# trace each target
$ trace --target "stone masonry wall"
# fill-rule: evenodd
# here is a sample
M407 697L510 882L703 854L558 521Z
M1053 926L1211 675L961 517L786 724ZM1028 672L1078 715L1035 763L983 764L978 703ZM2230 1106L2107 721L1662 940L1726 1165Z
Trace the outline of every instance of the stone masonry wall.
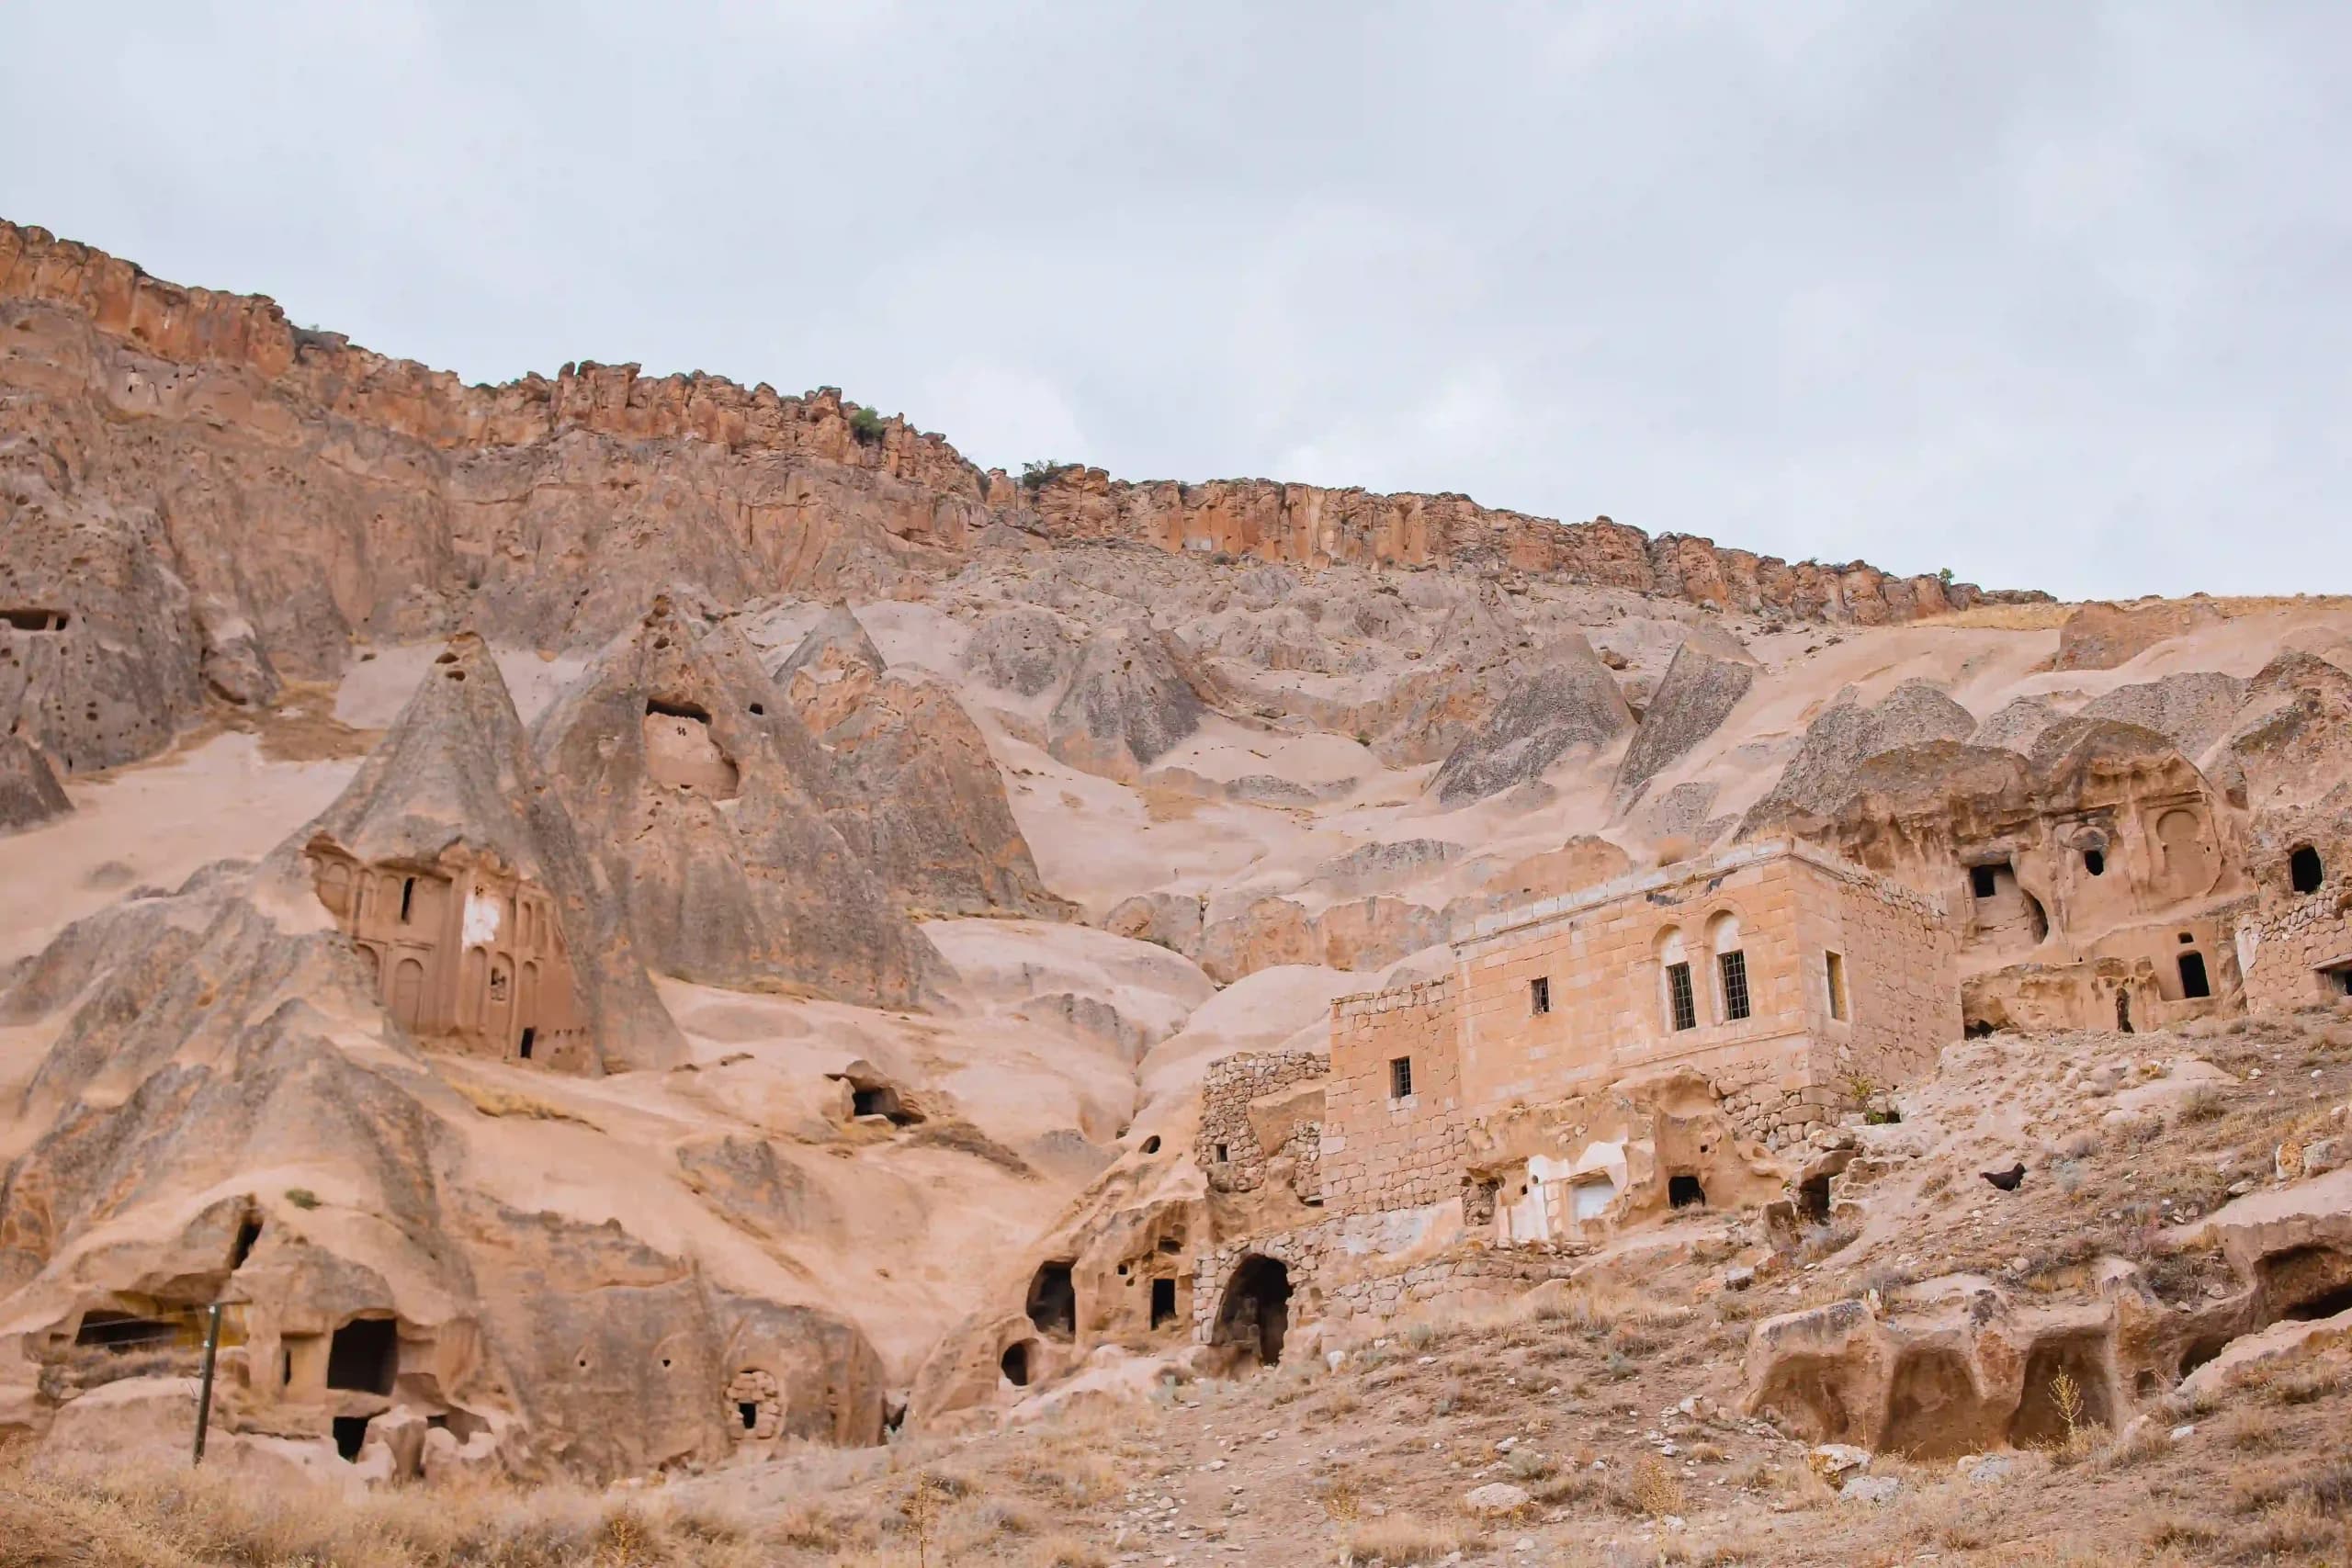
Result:
M1284 1155L1295 1162L1294 1187L1303 1200L1320 1195L1322 1177L1318 1162L1322 1142L1319 1125L1306 1122L1295 1129L1279 1150L1261 1149L1248 1112L1250 1101L1305 1079L1322 1077L1330 1072L1330 1061L1319 1052L1243 1053L1212 1063L1204 1079L1202 1120L1196 1139L1195 1158L1213 1190L1223 1191L1251 1191L1262 1186L1270 1162Z
M1211 1343L1225 1290L1244 1259L1251 1256L1272 1258L1285 1265L1292 1291L1292 1324L1360 1316L1379 1323L1414 1310L1433 1310L1509 1299L1547 1280L1569 1277L1589 1246L1500 1250L1476 1244L1464 1245L1396 1269L1383 1269L1364 1248L1361 1225L1343 1215L1303 1228L1227 1244L1204 1254L1196 1262L1192 1301L1195 1341Z
M2245 998L2250 1012L2289 1011L2345 995L2319 967L2352 960L2352 876L2339 875L2323 884L2318 890L2239 922L2236 951L2244 973Z
M1373 1213L1444 1201L1460 1192L1463 1116L1456 1032L1455 982L1449 976L1393 990L1343 998L1333 1004L1331 1077L1327 1091L1321 1160L1327 1203L1342 1213ZM1392 1098L1391 1063L1401 1056L1411 1063L1413 1094Z

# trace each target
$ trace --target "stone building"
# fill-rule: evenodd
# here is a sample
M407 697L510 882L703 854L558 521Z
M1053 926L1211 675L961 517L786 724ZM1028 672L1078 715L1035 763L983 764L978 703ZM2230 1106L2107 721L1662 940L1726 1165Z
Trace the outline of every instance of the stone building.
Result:
M2261 879L2259 909L2242 918L2235 931L2235 953L2244 976L2248 1010L2256 1012L2286 1011L2352 996L2352 871L2329 863L2331 849L2339 861L2352 857L2352 847L2301 841L2290 846L2281 863Z
M1961 1030L1954 936L1939 901L1794 841L1777 840L1634 876L1486 919L1455 948L1455 972L1441 980L1336 1002L1321 1171L1332 1207L1360 1213L1415 1206L1454 1195L1471 1129L1516 1108L1590 1097L1623 1082L1683 1071L1707 1083L1732 1134L1775 1148L1792 1144L1872 1090L1916 1077Z
M1245 1217L1283 1224L1210 1224L1216 1245L1197 1251L1191 1292L1194 1337L1245 1359L1278 1359L1288 1324L1511 1292L1559 1272L1612 1226L1689 1204L1765 1203L1786 1194L1791 1173L1774 1156L1860 1102L1919 1075L1962 1031L1957 931L1941 900L1790 840L1769 840L1489 917L1454 944L1450 974L1334 1002L1329 1064L1299 1053L1219 1062L1206 1081L1195 1158L1211 1194L1211 1219L1246 1195L1262 1199Z

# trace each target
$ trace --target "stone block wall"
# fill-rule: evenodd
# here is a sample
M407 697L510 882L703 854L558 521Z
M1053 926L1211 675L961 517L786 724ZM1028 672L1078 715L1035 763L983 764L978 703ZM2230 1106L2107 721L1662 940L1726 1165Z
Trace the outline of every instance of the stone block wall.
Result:
M1342 998L1333 1004L1331 1079L1327 1087L1321 1166L1327 1204L1343 1213L1382 1212L1442 1201L1459 1193L1463 1107L1456 1035L1456 983L1448 976L1396 989ZM1392 1064L1400 1057L1411 1062L1412 1094L1393 1096Z
M1318 1196L1323 1186L1319 1160L1323 1140L1319 1125L1303 1122L1277 1150L1261 1148L1248 1111L1250 1101L1306 1079L1324 1077L1331 1071L1330 1060L1319 1052L1241 1053L1212 1063L1204 1079L1202 1113L1194 1156L1213 1190L1250 1191L1262 1186L1271 1161L1286 1155L1295 1162L1294 1187L1303 1200Z
M2352 963L2352 875L2340 875L2324 882L2316 892L2281 901L2265 912L2242 919L2236 931L2236 953L2242 968L2248 1011L2258 1013L2288 1011L2347 996L2342 976Z
M1575 1245L1498 1250L1473 1241L1394 1265L1385 1261L1361 1223L1341 1215L1313 1225L1224 1245L1198 1258L1192 1292L1193 1336L1197 1342L1213 1343L1217 1317L1227 1289L1246 1258L1269 1257L1284 1265L1292 1292L1290 1314L1293 1328L1313 1321L1362 1316L1377 1323L1414 1311L1434 1311L1507 1301L1546 1280L1569 1277L1590 1247Z

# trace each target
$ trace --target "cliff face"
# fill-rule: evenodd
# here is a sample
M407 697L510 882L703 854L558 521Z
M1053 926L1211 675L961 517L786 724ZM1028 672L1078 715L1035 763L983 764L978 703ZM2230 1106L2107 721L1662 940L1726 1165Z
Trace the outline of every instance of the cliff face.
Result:
M1853 567L1793 566L1685 536L1653 537L1606 520L1565 525L1446 496L1382 495L1260 481L1116 484L1099 469L1071 469L1034 489L975 468L941 439L896 421L858 423L834 389L795 398L702 375L641 378L634 366L569 365L560 373L488 388L293 326L268 299L179 288L88 247L0 221L0 512L8 608L59 613L46 646L0 694L0 713L74 772L158 750L205 699L268 702L280 678L336 674L353 639L413 639L462 629L547 648L602 643L633 621L657 589L685 581L724 608L783 592L909 592L961 565L968 539L989 523L1011 523L1057 542L1111 539L1302 564L1430 565L1588 581L1705 604L1866 624L1904 621L1972 603L1975 589Z

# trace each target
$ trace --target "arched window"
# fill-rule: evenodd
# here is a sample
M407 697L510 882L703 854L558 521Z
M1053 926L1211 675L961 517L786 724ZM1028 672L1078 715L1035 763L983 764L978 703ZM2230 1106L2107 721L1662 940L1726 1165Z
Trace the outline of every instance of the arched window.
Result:
M1714 917L1708 928L1709 947L1714 957L1724 1021L1736 1021L1751 1017L1752 1005L1747 963L1741 942L1740 922L1736 913L1725 911Z
M1662 1021L1668 1032L1677 1032L1697 1027L1696 997L1690 964L1682 934L1678 928L1668 928L1659 938L1657 945L1661 991Z

